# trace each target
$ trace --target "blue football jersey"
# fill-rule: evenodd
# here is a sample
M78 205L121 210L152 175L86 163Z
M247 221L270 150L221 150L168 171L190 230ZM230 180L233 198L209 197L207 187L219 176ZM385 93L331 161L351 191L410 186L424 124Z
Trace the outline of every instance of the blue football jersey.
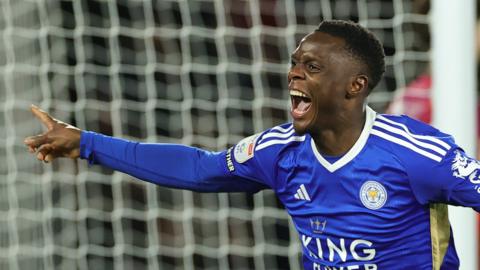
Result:
M317 270L338 269L458 269L459 264L448 219L447 204L472 207L476 210L480 209L480 189L479 162L467 156L455 143L452 137L430 126L407 117L378 114L367 107L365 126L358 140L344 156L335 158L326 157L319 153L311 136L296 134L291 123L278 126L256 135L246 138L224 153L225 157L225 170L236 177L257 181L273 189L291 216L298 232L303 249L304 268Z
M430 126L404 116L380 115L367 107L365 126L358 140L348 152L340 157L328 157L319 153L311 136L295 134L292 124L281 125L244 139L232 148L222 152L211 152L183 145L139 143L85 131L81 134L80 155L92 164L100 164L159 185L205 192L254 192L267 188L273 189L291 216L298 232L304 255L304 268L318 270L349 269L458 269L459 264L448 219L447 204L471 207L478 211L480 207L480 162L467 156L454 142L452 137L437 130Z

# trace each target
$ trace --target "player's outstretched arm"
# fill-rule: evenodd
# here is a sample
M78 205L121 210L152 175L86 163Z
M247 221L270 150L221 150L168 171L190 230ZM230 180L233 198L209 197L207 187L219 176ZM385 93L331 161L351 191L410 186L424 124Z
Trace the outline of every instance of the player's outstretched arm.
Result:
M53 118L49 114L32 105L32 113L48 128L45 133L26 138L25 142L31 153L36 153L39 160L49 162L58 157L80 158L85 159L91 164L98 164L162 186L206 192L230 192L235 191L254 192L268 187L260 181L254 181L242 176L235 175L227 169L227 152L212 152L184 145L153 143L141 143L103 135L94 132L84 131Z
M80 146L81 130L73 126L58 120L52 117L46 112L34 105L31 105L31 111L47 129L47 131L43 133L25 138L24 142L31 153L36 153L36 158L42 161L49 162L59 157L66 157L74 159L80 157Z

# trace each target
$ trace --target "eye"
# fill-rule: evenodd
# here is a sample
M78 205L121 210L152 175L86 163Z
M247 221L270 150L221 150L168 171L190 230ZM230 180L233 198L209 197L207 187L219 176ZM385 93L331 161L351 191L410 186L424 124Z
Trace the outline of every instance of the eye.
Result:
M320 69L321 68L317 65L310 63L308 64L307 65L308 70L315 72L315 71L319 71Z
M291 62L291 67L294 67L296 65L296 61L292 59Z

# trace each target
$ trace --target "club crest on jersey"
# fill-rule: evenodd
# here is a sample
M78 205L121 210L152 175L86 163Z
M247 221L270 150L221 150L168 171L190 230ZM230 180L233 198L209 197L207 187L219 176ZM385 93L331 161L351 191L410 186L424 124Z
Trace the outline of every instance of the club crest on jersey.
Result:
M464 179L468 179L471 183L476 184L480 184L480 178L479 174L480 164L479 162L465 155L462 151L456 150L455 153L455 157L452 163L451 168L454 176L458 178Z
M369 180L364 183L361 187L359 195L361 200L362 204L369 209L374 210L381 209L379 208L383 207L387 199L387 193L385 187L381 184L373 180Z
M238 143L235 147L233 152L235 160L239 163L243 163L250 159L254 156L254 150L256 139L258 138L258 134L256 134L245 138Z

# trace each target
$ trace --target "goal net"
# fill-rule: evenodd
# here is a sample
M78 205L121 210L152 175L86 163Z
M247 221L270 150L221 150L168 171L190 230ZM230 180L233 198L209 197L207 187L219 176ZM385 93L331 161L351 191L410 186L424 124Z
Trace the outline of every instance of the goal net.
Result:
M427 16L412 13L412 1L350 0L261 1L257 0L190 0L116 0L49 1L45 0L2 0L0 4L0 154L3 158L0 167L0 269L300 269L301 246L291 222L272 191L255 194L203 194L164 188L136 180L129 176L81 161L59 160L51 164L41 164L23 147L23 137L41 132L42 128L29 111L30 104L36 104L56 117L81 128L139 141L187 144L213 150L223 150L243 138L288 120L289 106L286 75L289 65L289 57L301 37L313 30L322 19L349 19L359 22L373 31L384 43L387 56L387 70L384 78L371 96L370 105L378 111L384 111L395 90L403 87L424 69L428 59L428 50L417 48L415 26L427 26Z

